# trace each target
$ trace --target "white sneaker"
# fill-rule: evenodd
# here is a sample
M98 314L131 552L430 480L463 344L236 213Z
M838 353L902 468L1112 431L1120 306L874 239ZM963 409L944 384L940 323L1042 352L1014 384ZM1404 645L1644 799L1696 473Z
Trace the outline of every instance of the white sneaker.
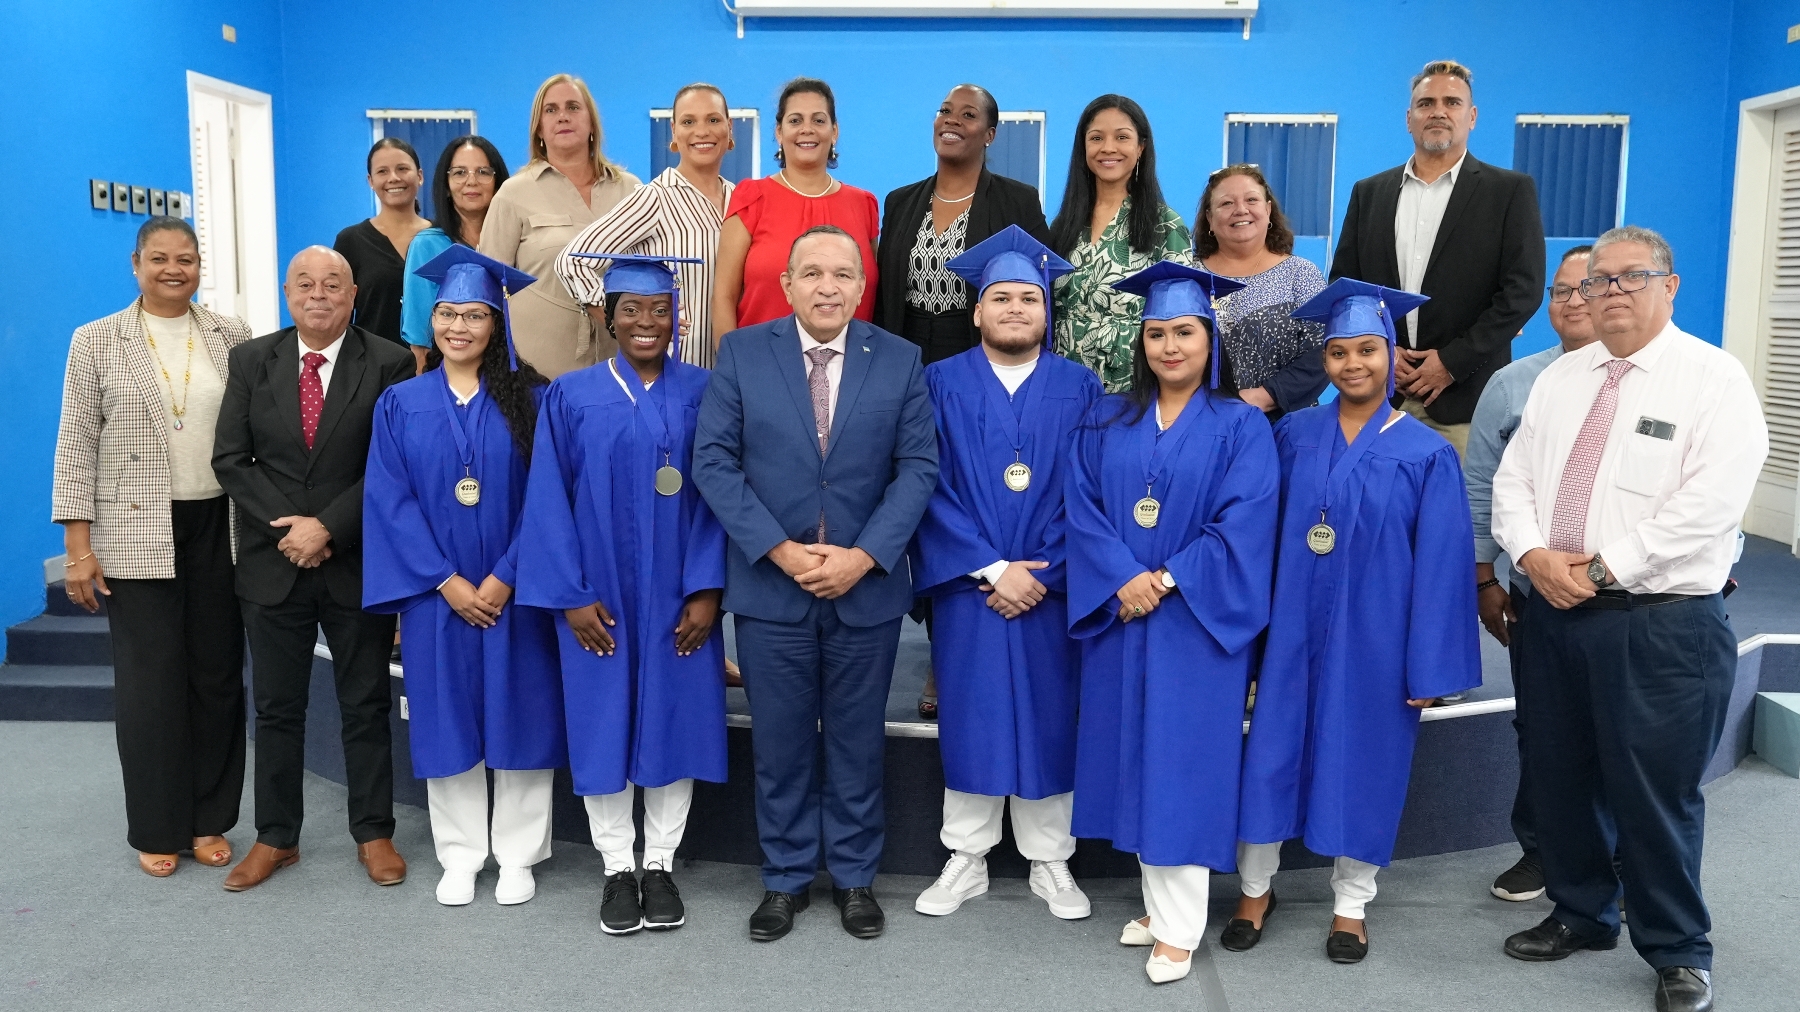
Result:
M535 895L535 880L530 867L501 867L495 897L497 902L502 905L517 905L530 901Z
M1154 944L1155 940L1150 931L1148 925L1138 920L1133 920L1128 922L1121 933L1120 944L1128 946L1150 946Z
M954 852L936 882L919 895L915 903L915 909L918 913L934 916L943 916L954 912L969 898L987 893L989 886L989 879L984 857Z
M1032 892L1047 901L1051 912L1060 919L1084 919L1091 914L1090 902L1073 878L1065 861L1032 861L1029 882Z
M1160 984L1179 980L1189 975L1193 962L1191 952L1188 959L1179 962L1157 955L1152 955L1146 965L1146 974L1153 983Z
M446 869L436 889L436 898L439 903L446 906L460 906L470 904L474 900L477 872Z

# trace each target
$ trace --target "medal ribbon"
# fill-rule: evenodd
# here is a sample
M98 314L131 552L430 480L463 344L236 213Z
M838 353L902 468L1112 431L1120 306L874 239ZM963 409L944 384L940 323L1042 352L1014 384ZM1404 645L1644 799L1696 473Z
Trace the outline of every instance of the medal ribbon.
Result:
M1372 446L1375 439L1386 427L1393 411L1389 405L1387 415L1381 417L1379 423L1373 415L1362 428L1335 465L1330 465L1329 446L1326 453L1321 455L1322 469L1329 467L1323 499L1320 506L1322 523L1327 514L1331 503L1338 499L1356 466ZM1334 440L1336 432L1341 432L1341 421L1334 421ZM1341 411L1333 413L1341 418Z
M469 416L475 426L475 431L472 436L464 428L464 419L458 414L455 395L449 384L446 372L440 390L449 425L466 477L473 477L471 469L475 454L475 449L479 444L482 423L486 415L476 403L483 391L479 385L476 393L470 400L467 406Z
M1013 398L1009 397L984 352L980 357L971 356L968 361L969 367L977 373L977 383L983 388L990 413L999 420L1002 432L1015 454L1015 461L1022 461L1023 434L1019 421L1020 416L1033 417L1047 383L1032 383L1036 369L1023 385L1025 399L1022 406L1016 406Z
M1197 390L1176 420L1170 427L1162 431L1159 438L1155 438L1154 447L1146 464L1146 498L1154 498L1153 489L1169 459L1184 441L1192 427L1189 422L1198 412L1206 408L1206 398L1211 395L1203 388ZM1146 414L1152 426L1156 425L1154 414L1157 406L1153 403Z
M665 458L667 465L672 451L672 433L674 426L666 416L671 403L679 404L680 389L673 377L674 370L671 363L665 363L661 381L668 386L658 411L641 411L640 396L649 393L636 372L621 353L607 363L612 376L635 407L640 409L636 413L649 428L659 451ZM626 363L623 371L618 367L621 362Z

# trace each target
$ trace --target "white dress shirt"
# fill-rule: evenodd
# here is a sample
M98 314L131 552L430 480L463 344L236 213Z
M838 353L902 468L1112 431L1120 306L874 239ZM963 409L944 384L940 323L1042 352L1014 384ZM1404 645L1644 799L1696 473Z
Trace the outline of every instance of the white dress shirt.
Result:
M827 422L828 430L835 417L835 410L848 346L847 341L848 324L830 341L822 344L814 339L796 317L796 328L798 332L804 369L810 383L813 366L812 358L806 353L821 347L834 349L838 354L829 357L827 364L827 377L829 389Z
M1634 365L1619 380L1617 411L1595 476L1586 522L1585 551L1600 553L1620 589L1633 593L1703 595L1721 590L1736 554L1737 530L1768 452L1767 426L1754 388L1743 366L1730 354L1680 330L1672 323L1628 360ZM1532 388L1518 430L1507 447L1493 481L1492 535L1514 560L1546 545L1558 488L1573 445L1604 380L1612 354L1599 340L1548 365Z
M326 361L318 370L322 392L328 397L331 377L336 359L341 351L345 335L341 335L325 348L316 352L325 356ZM315 351L296 335L296 340L300 362L300 374L304 375L305 367L304 356Z
M1402 289L1414 293L1420 292L1444 214L1467 155L1466 151L1449 170L1428 184L1413 171L1413 159L1409 158L1403 171L1402 187L1397 204L1395 222L1396 255ZM1408 314L1408 347L1418 348L1418 309Z

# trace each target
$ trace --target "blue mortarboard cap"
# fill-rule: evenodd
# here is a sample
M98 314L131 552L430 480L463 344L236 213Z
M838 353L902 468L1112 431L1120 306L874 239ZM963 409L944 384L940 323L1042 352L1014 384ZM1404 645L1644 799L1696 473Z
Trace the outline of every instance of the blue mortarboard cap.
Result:
M1290 314L1292 318L1322 323L1325 327L1324 340L1380 335L1388 341L1390 363L1387 389L1390 399L1395 391L1393 381L1396 335L1395 320L1428 301L1430 297L1347 278L1339 278Z
M534 276L486 256L467 246L455 244L414 271L418 277L438 283L437 303L457 303L478 302L486 304L501 312L506 325L509 359L512 369L517 371L517 356L513 345L507 301L510 295L526 288L537 280Z
M1213 301L1244 288L1245 284L1172 260L1164 260L1110 285L1117 290L1145 298L1142 319L1164 321L1193 315L1207 320L1212 338L1210 357L1211 387L1217 389L1221 376L1219 332Z
M704 263L701 258L669 257L618 253L576 253L569 255L582 258L611 261L603 275L602 283L606 292L650 296L667 294L671 296L671 316L675 330L670 346L670 355L674 358L679 344L680 298L680 282L672 264L683 263Z
M1073 266L1015 224L1009 226L945 263L945 267L960 277L975 289L977 301L994 283L1011 282L1037 285L1043 293L1046 310L1046 343L1051 339L1052 330L1050 314L1052 282L1073 270Z

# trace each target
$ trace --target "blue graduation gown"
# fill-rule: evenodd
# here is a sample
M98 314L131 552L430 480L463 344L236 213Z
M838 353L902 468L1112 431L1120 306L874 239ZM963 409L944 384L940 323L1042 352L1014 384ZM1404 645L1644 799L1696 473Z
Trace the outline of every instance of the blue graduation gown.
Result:
M1250 843L1270 843L1300 836L1313 852L1386 866L1391 858L1408 784L1420 713L1405 702L1463 691L1482 684L1475 607L1472 526L1459 459L1451 444L1408 415L1346 447L1335 403L1289 414L1275 428L1284 488L1274 606L1246 750L1240 836ZM1351 459L1342 488L1332 495L1327 521L1336 531L1336 548L1322 557L1307 548L1306 531L1319 521L1331 467L1341 459Z
M1117 395L1098 402L1077 437L1067 493L1068 609L1072 634L1083 642L1073 830L1078 837L1102 838L1156 866L1196 865L1234 871L1243 714L1256 639L1268 623L1278 489L1275 446L1263 414L1250 405L1201 391L1167 431L1157 434L1154 407L1135 423L1105 423L1123 403ZM1117 590L1137 574L1166 567L1178 585L1151 614L1124 624L1117 619ZM1141 528L1133 516L1152 472L1161 509L1157 527Z
M566 374L552 383L540 412L526 511L529 535L521 549L521 600L554 611L561 652L570 766L577 795L616 794L630 783L653 788L686 778L723 782L727 776L723 638L718 627L700 650L686 657L677 655L674 634L687 596L724 585L725 534L691 481L691 460L696 414L709 374L705 369L670 360L662 377L644 392L621 357L608 362ZM601 602L618 624L608 629L617 646L610 657L583 650L570 631L561 611ZM669 463L684 474L682 489L672 497L656 493L653 476L664 463L657 436L668 425ZM636 406L620 382L635 386Z
M1043 353L1028 380L1009 398L980 345L924 370L938 426L940 479L917 532L915 577L922 595L933 598L933 664L940 700L940 741L946 786L965 793L1042 799L1074 789L1075 728L1079 686L1079 651L1067 631L1064 566L1064 502L1066 463L1076 427L1102 389L1091 370L1058 356ZM1000 560L1050 563L1033 574L1049 591L1039 604L1010 622L985 604L988 595L969 574ZM1031 468L1030 486L1014 493L1003 482L1003 471L1017 460Z
M501 770L553 769L566 763L561 689L553 624L549 613L510 600L493 627L478 630L456 614L436 588L454 573L479 586L489 574L516 588L520 524L528 471L499 410L483 389L465 408L455 408L441 369L388 388L376 407L364 487L363 544L365 610L399 614L414 775L439 779L465 772L480 762ZM458 503L453 490L466 473L452 425L459 425L470 443L469 475L480 481L480 500L473 508Z

